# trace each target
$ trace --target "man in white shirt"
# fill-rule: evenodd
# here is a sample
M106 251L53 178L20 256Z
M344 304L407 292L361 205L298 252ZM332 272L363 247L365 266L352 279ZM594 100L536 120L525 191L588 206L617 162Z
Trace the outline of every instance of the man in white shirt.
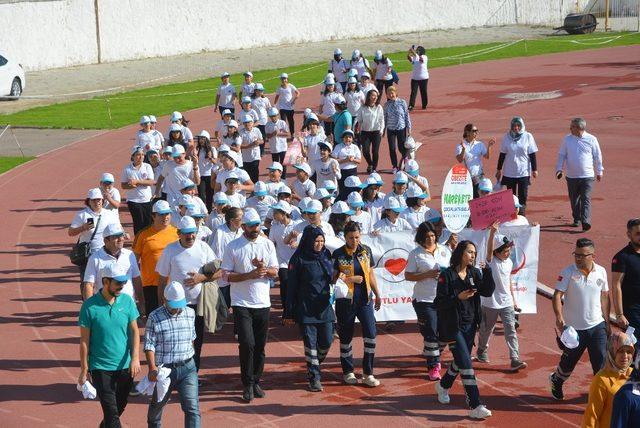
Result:
M603 174L603 168L602 155L598 141L596 137L586 132L586 121L582 118L573 118L570 125L570 134L564 137L559 150L555 176L559 179L562 178L564 166L566 165L566 178L573 219L572 227L577 227L581 224L584 232L591 229L591 196L594 180L601 181Z
M203 241L196 238L197 228L194 219L188 216L183 216L177 226L179 239L165 247L156 266L156 270L159 274L158 301L162 303L164 296L164 289L169 281L178 281L184 285L188 306L196 311L198 301L202 288L202 282L211 281L220 277L220 273L206 274L202 273L202 268L213 261L215 257L210 247ZM196 316L195 320L196 338L194 342L196 368L200 369L200 356L204 335L204 317Z
M228 72L224 72L221 76L221 83L217 90L216 98L214 105L214 112L219 109L222 117L225 110L230 110L231 114L235 113L234 103L237 98L237 93L235 87L229 82L230 78L230 74Z
M265 394L259 383L264 368L265 356L265 348L267 337L270 306L270 282L277 277L279 266L274 245L268 238L260 233L261 223L259 215L255 210L248 208L243 215L242 220L243 235L229 244L225 251L221 267L227 280L231 283L231 300L236 328L238 333L240 365L243 388L243 399L249 403L254 397L263 398Z
M593 240L582 238L577 240L573 254L575 258L575 263L565 268L559 276L553 298L553 308L556 318L556 328L561 334L565 328L571 327L577 331L579 342L578 346L572 349L566 348L554 373L550 375L551 390L554 398L560 400L564 399L562 387L564 382L568 379L583 353L587 348L594 375L604 366L609 328L609 315L610 311L607 275L606 269L594 262L595 250Z

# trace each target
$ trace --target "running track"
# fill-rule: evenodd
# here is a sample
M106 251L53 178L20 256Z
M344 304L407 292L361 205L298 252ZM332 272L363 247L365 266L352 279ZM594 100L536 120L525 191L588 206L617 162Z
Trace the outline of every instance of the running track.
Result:
M432 194L439 195L445 173L454 162L453 153L465 123L472 121L480 128L482 140L494 135L498 142L513 115L522 115L539 145L540 177L531 188L529 219L542 223L540 281L551 286L561 267L571 262L572 245L580 235L566 226L570 219L565 184L554 179L555 154L572 116L585 116L589 130L599 137L605 160L605 178L594 191L594 228L586 235L596 240L598 261L607 266L613 253L625 244L624 223L640 211L635 189L640 178L635 137L640 111L636 89L640 89L640 47L634 46L487 62L431 70L429 113L413 113L414 132L424 144L419 153L422 173L430 179ZM127 161L136 126L131 126L59 149L0 176L0 206L4 214L0 248L0 330L2 341L0 356L0 417L3 426L56 427L96 426L101 418L99 403L82 400L74 385L78 373L76 316L79 308L77 272L66 257L71 241L65 231L75 211L80 209L87 188L93 187L104 170L118 174ZM200 392L204 426L295 426L327 423L355 426L380 426L400 423L405 426L467 425L474 423L467 418L460 382L453 387L451 406L438 405L420 357L422 341L413 322L398 327L390 334L380 332L376 360L377 374L383 385L375 389L341 386L337 343L333 346L325 365L324 394L306 392L303 347L296 330L280 327L275 321L280 304L274 299L274 322L270 331L264 383L268 396L249 405L241 403L237 349L228 327L218 336L208 336L203 351L203 373L209 383ZM567 400L560 404L549 399L546 379L560 356L553 338L553 318L549 300L538 295L538 315L523 316L520 337L523 358L530 368L518 374L506 373L506 348L501 337L494 337L490 354L492 364L476 367L482 398L495 415L484 424L503 427L516 421L519 426L575 426L579 425L590 378L588 364L580 364L565 389ZM127 426L144 426L147 406L145 398L134 398L122 418ZM558 98L512 104L503 94L560 91ZM210 108L188 112L194 132L214 124ZM181 426L183 417L176 396L165 410L165 426ZM318 88L306 89L297 107L318 106ZM408 75L402 75L401 96L408 97ZM496 157L486 163L488 173L495 172ZM382 146L383 167L389 168L386 146ZM362 355L362 344L355 339L355 355Z

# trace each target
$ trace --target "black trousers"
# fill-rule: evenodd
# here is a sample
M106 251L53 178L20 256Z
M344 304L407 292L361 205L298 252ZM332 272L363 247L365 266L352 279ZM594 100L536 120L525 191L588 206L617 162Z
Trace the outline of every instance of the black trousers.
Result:
M214 191L211 185L211 176L200 176L200 183L198 186L198 193L200 197L205 203L208 212L212 212L213 199Z
M203 343L204 339L204 317L196 315L195 318L195 324L196 338L193 344L195 353L194 357L194 361L196 365L196 369L199 370L200 366L200 357ZM197 305L187 305L191 308L197 313Z
M392 86L393 84L393 80L386 80L376 79L375 81L375 85L380 95L378 99L378 103L380 103L381 98L382 100L382 95L385 94L386 96L386 89Z
M158 286L143 286L143 294L145 302L145 313L147 316L154 310L159 307L158 298Z
M266 134L266 125L258 125L258 129L260 130L262 137L262 139L263 143L259 145L260 149L260 155L262 156L264 155L265 147L265 142L267 141Z
M387 129L387 139L389 147L389 151L392 165L395 168L399 168L396 148L400 151L401 158L403 160L406 155L406 150L404 146L407 136L406 127L400 130L391 130Z
M255 183L259 180L259 166L260 160L256 160L254 161L248 162L244 162L243 167L243 168L247 173L252 181Z
M519 214L525 217L527 201L528 193L528 188L530 184L530 176L517 178L507 177L503 176L501 180L501 184L512 190L513 194L517 196L522 207L519 209Z
M238 306L233 306L234 319L238 334L241 377L243 386L248 387L259 383L263 372L265 360L265 348L268 330L270 308L249 308Z
M286 177L286 174L287 168L284 164L284 160L286 153L287 152L280 152L278 153L271 153L272 161L275 162L279 162L282 164L283 168L282 175L281 174L283 181Z
M135 234L152 224L152 203L151 201L143 203L140 203L128 201L127 205L133 221L134 233Z
M379 149L381 141L381 135L380 131L360 131L360 140L362 147L362 152L366 162L373 170L377 170L379 158Z
M288 268L279 268L278 273L280 284L280 296L282 308L282 314L283 318L290 315L285 313L286 305L286 299L288 279Z
M295 129L294 110L290 110L280 109L280 114L283 120L287 121L287 122L289 126L289 130L293 136Z
M100 425L101 428L121 428L120 417L123 413L128 402L128 396L133 383L129 368L115 371L95 370L90 371L93 385L96 389L97 393L103 412L103 420Z
M411 79L411 88L409 106L410 109L413 109L415 105L415 101L417 94L419 88L421 99L422 109L426 109L428 104L428 94L427 90L428 86L428 79L416 80Z

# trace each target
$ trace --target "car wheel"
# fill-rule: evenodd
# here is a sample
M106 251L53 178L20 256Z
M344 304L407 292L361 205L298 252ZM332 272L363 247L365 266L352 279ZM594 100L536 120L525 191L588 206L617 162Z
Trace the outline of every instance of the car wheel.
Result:
M12 82L10 96L14 99L18 99L20 96L22 92L22 88L20 80L16 77Z

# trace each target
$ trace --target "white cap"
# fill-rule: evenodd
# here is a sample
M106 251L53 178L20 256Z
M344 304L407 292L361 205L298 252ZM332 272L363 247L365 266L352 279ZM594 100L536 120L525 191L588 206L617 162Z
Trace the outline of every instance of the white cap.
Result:
M233 114L230 109L225 109L224 111L223 109L222 115L224 116L226 115L233 116Z
M405 210L404 209L400 204L400 203L396 198L390 197L389 198L385 198L384 203L384 209L389 209L394 211L398 213L400 213Z
M181 125L176 123L172 123L169 127L169 132L174 132L178 131L182 132L182 127Z
M424 220L429 222L436 223L440 222L442 220L442 216L440 212L435 209L431 208L425 213L425 217Z
M327 140L323 141L318 143L319 148L323 148L320 146L326 146L330 152L333 151L333 147L331 143Z
M382 178L380 174L376 172L372 172L369 176L369 178L373 178L376 182L377 185L382 186L384 183Z
M404 184L408 183L408 179L407 174L401 171L399 171L395 174L393 183Z
M408 198L418 198L423 199L427 197L427 194L422 191L418 186L410 186L405 195Z
M349 77L348 82L348 83L352 84L351 83L357 84L358 82L357 78L352 76L353 77Z
M566 326L563 331L561 335L560 339L565 346L570 349L576 349L579 345L579 338L576 330L571 326Z
M356 213L351 209L347 203L343 201L339 201L334 204L331 209L331 213L334 214L345 214L352 215Z
M153 213L162 214L170 214L172 211L170 206L168 202L164 200L159 200L154 203L152 210Z
M348 196L347 201L350 207L362 207L365 205L362 197L360 193L356 192L351 192Z
M291 195L292 193L291 189L286 185L283 184L283 185L278 188L277 193L277 194L284 193Z
M176 144L173 146L172 153L172 157L174 157L175 158L180 156L180 155L185 153L185 148L180 144Z
M336 48L334 51L334 55L342 55L342 52L340 48Z
M140 124L152 123L149 117L150 116L143 115L140 120Z
M343 131L341 137L343 138L348 135L351 135L349 136L353 137L355 136L354 132L351 129L347 129Z
M229 73L225 71L225 73L224 71L221 75L221 78L228 77L230 76L230 73Z
M249 114L245 114L243 117L242 122L243 124L248 123L253 123L253 117Z
M361 77L362 80L362 78L366 78L370 79L371 77L370 73L368 72L364 72Z
M178 222L177 228L179 233L184 234L189 233L193 233L197 232L197 227L193 218L189 216L183 216Z
M231 119L227 125L227 127L233 127L238 128L238 122L236 120L232 119L232 121Z
M268 111L268 116L271 117L278 115L279 113L278 109L275 107L271 107Z
M380 60L382 57L382 52L381 50L377 50L374 55L374 57L375 59Z
M287 214L291 214L292 210L292 208L290 204L286 201L280 200L282 201L278 201L275 205L271 206L271 209L275 210L279 210L284 212Z
M245 97L242 97L242 101L243 105L245 103L251 103L251 97L247 96L243 96Z
M257 181L254 186L254 192L253 192L255 196L264 196L268 194L268 190L266 184L262 181Z
M323 180L322 187L324 188L331 191L335 191L337 187L336 186L335 182L331 180L325 180L324 182Z
M110 278L119 282L125 282L129 280L128 274L127 273L128 269L124 266L120 265L114 261L110 261L103 266L100 270L100 274L102 278Z
M513 195L513 199L515 207L517 208L521 208L522 206L519 201L519 198L515 195Z
M202 218L206 217L207 214L201 211L199 207L193 206L192 206L187 209L186 215L194 218Z
M303 163L294 165L294 168L303 171L309 175L310 176L312 172L311 173L311 169L308 163L304 162Z
M243 214L242 219L242 224L252 226L250 225L254 225L261 224L261 219L258 213L255 209L251 208L246 208Z
M234 179L239 180L240 177L238 173L234 171L230 171L225 178L225 183L227 180Z
M307 107L308 108L305 108L303 115L306 120L312 112L312 109Z
M357 70L353 68L352 68L347 72L347 76L350 77L356 77L358 74ZM350 81L349 83L351 83Z
M257 83L255 87L255 90L258 91L264 91L265 89L262 83Z
M305 212L306 209L309 204L312 200L313 199L309 197L305 197L301 199L298 204L298 207L301 212Z
M224 155L232 159L236 164L236 165L240 165L241 163L241 155L238 153L232 150L230 150L226 152L225 151Z
M280 79L288 79L288 74L283 72L282 74L281 72Z
M187 300L186 300L184 288L180 282L176 281L172 281L164 288L164 296L168 306L173 309L178 309L183 308L187 306Z
M320 201L316 200L312 200L307 203L307 204L304 210L304 212L311 213L317 213L322 211L322 205Z
M194 206L194 204L192 196L187 194L181 195L178 201L178 206L184 206L188 208L189 207Z
M334 98L334 104L346 104L346 101L343 95L341 94L337 94Z
M218 192L214 194L213 200L216 205L224 205L229 204L229 200L225 192Z
M346 178L344 182L344 186L348 188L358 188L362 189L364 187L359 177L357 176L350 176Z
M184 177L180 182L180 189L182 190L188 188L196 187L196 185L191 179Z
M277 170L282 172L283 171L283 167L281 163L276 161L277 162L273 162L268 168L270 170Z
M318 116L314 113L310 113L307 118L307 121L314 121L319 122Z
M326 77L324 80L324 85L335 85L335 79L331 77Z
M411 159L406 162L405 166L405 170L408 174L413 176L417 176L419 172L419 165L417 161L413 159Z
M182 119L183 117L181 113L177 111L174 111L171 116L170 121L173 122L177 122L177 121Z
M360 52L358 49L355 49L352 53L352 58L356 58L360 56L361 53Z
M493 242L494 246L494 250L499 248L504 245L506 245L510 247L514 245L513 241L510 240L504 235L496 233L494 236Z
M253 77L253 73L251 71L247 71L243 73L244 76Z
M479 181L478 186L478 190L485 192L492 192L493 188L493 184L489 178L488 177L484 177Z
M105 228L103 232L103 236L105 237L118 236L123 236L125 233L120 223L109 223Z
M162 151L163 154L172 154L173 150L174 149L170 146L166 146Z
M139 152L144 152L143 148L141 146L135 145L133 145L130 151L132 155Z
M208 131L204 130L202 130L199 135L199 137L203 137L209 139L210 141L210 135Z
M229 146L226 144L220 144L218 151L220 154L224 154L230 151L231 150Z
M157 120L155 116L153 115L149 115L149 119L150 123L157 123Z
M114 183L114 176L110 173L103 173L101 177L101 178L100 182L107 183Z
M314 198L318 200L319 200L332 197L331 196L331 195L327 189L323 188L319 188L315 191L314 196Z
M88 199L103 199L103 195L101 189L99 188L93 188L88 191L87 196Z

